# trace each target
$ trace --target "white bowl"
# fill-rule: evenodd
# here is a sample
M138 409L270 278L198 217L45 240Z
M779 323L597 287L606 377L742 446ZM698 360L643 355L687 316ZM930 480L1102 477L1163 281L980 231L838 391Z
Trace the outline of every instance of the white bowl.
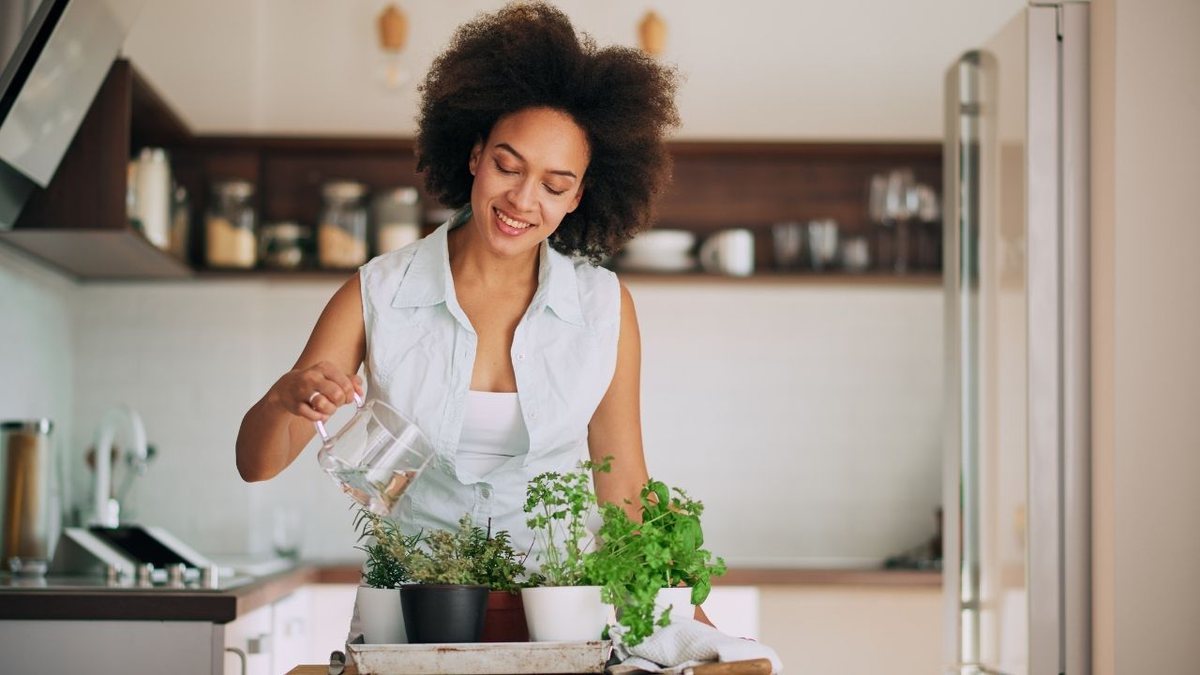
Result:
M630 253L689 253L696 243L696 237L692 232L674 229L662 229L642 232L624 245L624 250Z

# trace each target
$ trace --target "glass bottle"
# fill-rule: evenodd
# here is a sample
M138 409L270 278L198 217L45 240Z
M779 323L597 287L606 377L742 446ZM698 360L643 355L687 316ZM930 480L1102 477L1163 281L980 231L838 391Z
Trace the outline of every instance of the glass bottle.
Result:
M206 260L209 267L228 268L254 268L257 259L256 216L253 204L254 184L247 181L229 180L214 183L206 220Z

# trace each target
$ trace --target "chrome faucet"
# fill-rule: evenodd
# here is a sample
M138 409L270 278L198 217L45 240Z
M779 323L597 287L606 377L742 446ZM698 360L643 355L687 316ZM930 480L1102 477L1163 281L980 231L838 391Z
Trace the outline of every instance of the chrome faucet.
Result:
M123 423L130 436L127 440L131 445L129 451L135 462L146 463L148 451L144 427L139 414L126 404L111 409L105 413L97 430L95 446L95 476L93 514L89 524L104 527L115 527L119 526L120 504L116 499L111 497L112 475L111 451L117 430Z

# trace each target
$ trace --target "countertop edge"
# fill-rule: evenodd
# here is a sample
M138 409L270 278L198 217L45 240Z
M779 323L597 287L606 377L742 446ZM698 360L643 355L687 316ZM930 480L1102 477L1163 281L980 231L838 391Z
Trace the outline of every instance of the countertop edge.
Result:
M809 568L732 568L724 575L713 580L714 586L835 585L919 587L940 587L942 583L941 571L869 569ZM315 567L316 583L329 584L359 584L360 566L348 564L326 564Z
M224 624L274 602L307 585L314 584L358 585L360 578L360 565L353 563L313 563L300 565L224 592L162 593L100 591L81 589L46 590L40 589L26 593L7 591L0 593L0 620L34 620L197 621ZM748 586L767 587L790 586L831 587L861 586L901 588L938 588L943 580L939 571L867 569L810 569L733 568L725 575L714 580L714 586Z

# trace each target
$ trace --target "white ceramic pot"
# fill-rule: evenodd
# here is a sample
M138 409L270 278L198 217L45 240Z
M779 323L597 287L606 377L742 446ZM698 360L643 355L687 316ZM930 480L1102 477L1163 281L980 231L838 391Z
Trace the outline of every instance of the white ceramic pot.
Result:
M664 588L658 591L655 600L655 610L654 614L656 618L666 609L670 607L670 617L672 621L679 619L694 619L694 607L691 603L691 595L692 589L688 587L677 587L675 588Z
M601 602L601 586L574 586L570 587L551 587L525 588L521 590L523 604L531 641L586 641L599 639L612 614L612 606Z
M358 626L352 626L352 632L362 631L366 644L400 644L407 643L407 638L402 609L400 589L378 589L359 585L357 591L354 617Z

